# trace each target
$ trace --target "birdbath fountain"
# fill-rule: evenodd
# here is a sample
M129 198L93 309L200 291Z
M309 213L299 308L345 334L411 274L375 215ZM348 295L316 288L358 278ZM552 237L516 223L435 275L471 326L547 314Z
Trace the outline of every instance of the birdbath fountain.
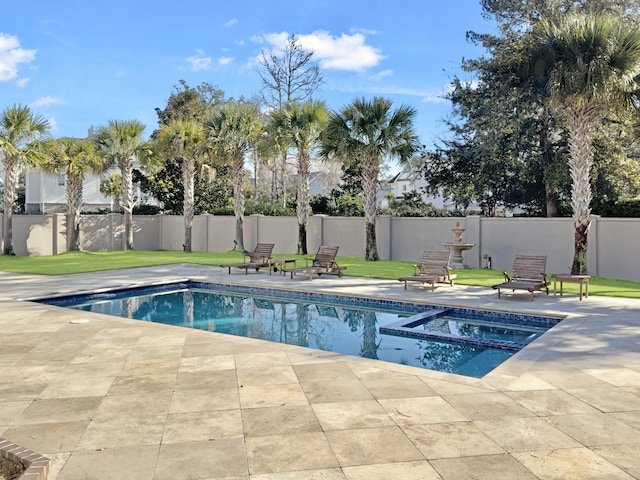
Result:
M460 228L459 222L456 222L456 228L450 230L454 233L454 242L446 242L442 245L447 249L453 252L453 257L451 267L454 268L465 268L463 261L462 252L472 248L476 245L472 243L462 243L462 234L465 230L464 228Z

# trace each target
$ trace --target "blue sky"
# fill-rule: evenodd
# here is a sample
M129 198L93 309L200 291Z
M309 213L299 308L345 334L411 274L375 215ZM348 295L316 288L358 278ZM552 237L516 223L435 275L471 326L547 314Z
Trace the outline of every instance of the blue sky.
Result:
M482 18L479 0L395 0L334 0L295 2L280 0L238 0L234 1L192 0L175 1L117 0L95 2L68 0L24 0L4 4L0 18L0 109L19 102L28 105L37 113L50 120L52 136L86 136L89 127L105 124L111 119L138 119L147 125L146 135L157 127L156 107L164 108L171 92L181 79L194 86L206 81L233 97L250 96L259 91L260 81L255 69L255 60L263 50L277 49L289 34L299 35L303 46L313 50L325 80L318 98L324 99L331 108L337 109L359 96L391 98L395 104L407 103L417 108L416 129L423 143L429 145L443 132L442 120L450 111L450 106L441 97L453 75L465 75L460 70L460 59L478 57L483 51L466 42L465 33L469 30L483 32L492 31L493 23Z

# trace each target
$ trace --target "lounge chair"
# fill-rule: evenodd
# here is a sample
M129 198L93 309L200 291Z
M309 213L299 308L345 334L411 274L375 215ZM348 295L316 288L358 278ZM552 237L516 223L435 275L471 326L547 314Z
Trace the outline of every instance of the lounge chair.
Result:
M501 294L501 289L521 290L525 290L531 293L532 302L534 298L534 292L546 289L547 296L549 292L549 283L546 279L546 263L547 259L546 255L541 256L523 255L516 255L511 276L505 271L503 273L505 281L504 282L493 286L493 288L498 290L498 299Z
M254 269L258 271L262 268L270 268L269 258L271 258L271 254L275 244L258 243L253 252L245 253L244 258L244 262L230 265L220 265L223 267L228 268L229 275L231 273L231 269L234 268L244 269L247 275L249 269Z
M335 259L338 251L339 246L320 246L316 255L310 265L309 263L310 259L306 259L306 266L302 267L282 268L283 273L289 273L292 279L297 274L309 275L310 281L316 273L319 276L323 274L337 274L338 276L342 276L342 271L346 269L346 267L339 267Z
M433 292L436 283L448 283L453 286L456 275L451 273L450 261L451 255L451 251L433 251L425 250L421 263L414 265L414 274L410 276L400 278L399 281L404 282L404 288L407 289L407 282L418 282L424 285L430 284Z

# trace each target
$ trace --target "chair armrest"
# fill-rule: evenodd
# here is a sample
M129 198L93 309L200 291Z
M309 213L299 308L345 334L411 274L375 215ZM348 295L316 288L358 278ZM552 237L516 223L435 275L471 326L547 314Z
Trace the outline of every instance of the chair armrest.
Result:
M503 271L503 274L505 282L511 281L511 279L508 273L509 272Z

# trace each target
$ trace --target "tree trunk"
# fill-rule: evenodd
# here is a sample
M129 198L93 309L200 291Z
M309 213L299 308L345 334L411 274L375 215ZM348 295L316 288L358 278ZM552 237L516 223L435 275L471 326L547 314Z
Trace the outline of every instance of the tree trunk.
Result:
M184 158L182 162L182 170L184 193L183 205L184 227L184 243L183 248L184 252L191 253L192 251L192 229L194 214L194 187L195 165L193 160Z
M133 249L133 225L132 212L134 204L134 197L132 173L132 161L128 158L122 158L120 161L120 166L122 186L122 206L124 213L124 232L125 242L124 249L129 250Z
M3 200L4 213L3 218L3 255L15 255L12 242L12 227L13 207L17 198L17 194L16 189L18 180L19 168L19 164L17 158L11 157L5 157L4 164L5 174Z
M549 141L550 117L549 109L545 105L540 118L542 124L539 133L539 147L542 154L543 171L543 175L545 190L546 217L557 217L559 213L559 200L557 190L549 179L548 171L554 162L554 156L552 148Z
M593 105L586 101L568 111L568 123L570 159L569 164L572 181L572 197L571 201L575 231L574 248L574 257L571 270L571 274L587 274L587 244L588 232L591 221L591 213L590 204L592 197L590 178L590 172L593 161L591 153L593 134L597 111Z
M83 191L83 178L77 175L71 174L67 174L67 185L66 192L68 208L67 241L67 247L68 251L80 251L80 214L82 205Z
M234 205L234 211L236 219L234 249L243 252L245 249L243 239L244 202L243 182L244 183L243 157L238 158L234 159L233 170Z
M300 151L298 159L298 174L297 197L297 203L296 210L298 222L298 247L297 254L304 255L308 254L307 245L306 226L308 222L309 208L309 181L310 159L307 151Z
M362 185L364 200L364 207L366 230L366 241L365 260L372 261L377 261L379 258L377 249L376 232L376 220L377 212L376 193L379 169L377 159L365 159L364 164L362 166Z

